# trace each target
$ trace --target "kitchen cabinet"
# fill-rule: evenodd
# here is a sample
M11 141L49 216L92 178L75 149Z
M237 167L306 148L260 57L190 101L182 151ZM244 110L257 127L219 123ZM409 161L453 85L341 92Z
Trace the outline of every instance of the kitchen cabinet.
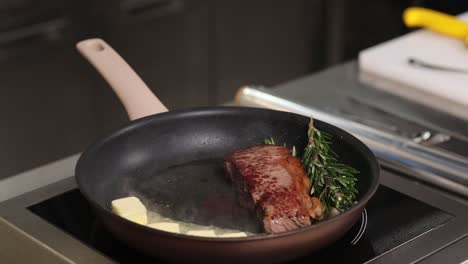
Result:
M101 26L99 35L111 44L129 63L138 73L158 97L171 109L203 105L211 105L215 103L209 84L210 71L208 50L209 46L209 1L182 1L178 0L158 1L151 0L149 1L101 1L90 7L101 17L105 19ZM112 97L107 91L103 98Z
M307 1L230 1L224 0L215 2L214 11L214 57L215 84L218 102L230 100L241 85L252 84L271 86L306 74L309 70L309 64L311 51L310 46L310 37L312 28L311 17L308 13L318 13L310 10Z
M214 105L231 100L239 85L254 83L270 85L303 75L308 69L308 24L305 11L306 1L271 2L258 0L245 2L204 0L191 1L175 0L146 0L56 1L47 1L43 4L52 8L34 8L34 2L9 0L8 5L4 4L1 11L10 14L8 10L14 7L17 19L0 15L0 21L9 27L0 27L0 105L3 124L0 134L0 179L81 151L98 137L124 125L127 121L125 113L116 97L98 74L74 49L75 42L85 38L101 37L110 43L129 63L170 109Z

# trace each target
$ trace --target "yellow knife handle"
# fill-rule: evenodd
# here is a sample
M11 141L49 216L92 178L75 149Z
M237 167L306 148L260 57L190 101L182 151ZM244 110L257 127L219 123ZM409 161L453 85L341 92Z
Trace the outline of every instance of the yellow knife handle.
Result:
M468 35L468 23L462 21L453 16L448 15L443 13L428 9L415 7L410 7L405 10L403 14L403 20L407 27L423 27L442 34L458 38L465 40Z

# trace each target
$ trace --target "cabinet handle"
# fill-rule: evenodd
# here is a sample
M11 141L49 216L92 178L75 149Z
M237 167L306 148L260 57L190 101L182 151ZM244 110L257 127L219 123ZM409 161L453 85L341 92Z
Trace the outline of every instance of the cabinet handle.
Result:
M183 0L125 0L121 2L121 10L126 14L130 16L151 15L159 17L179 13L184 9L185 4Z
M15 30L5 32L0 34L0 46L9 46L27 39L36 38L47 37L53 35L59 34L63 29L67 27L68 23L67 19L61 18L57 18L57 19L46 22L23 27Z

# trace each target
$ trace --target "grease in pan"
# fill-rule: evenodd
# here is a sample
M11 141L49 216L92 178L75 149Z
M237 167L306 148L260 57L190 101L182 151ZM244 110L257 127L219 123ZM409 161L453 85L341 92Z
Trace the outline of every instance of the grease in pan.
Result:
M342 212L354 204L357 191L354 185L356 181L356 170L346 165L338 163L336 154L330 149L331 137L315 128L311 119L308 132L309 142L303 152L301 161L297 156L296 147L276 146L273 138L266 139L263 144L237 150L227 155L224 162L226 173L231 180L241 206L249 209L256 214L262 225L265 233L277 233L301 228ZM199 236L214 237L218 236L213 230L220 232L220 237L236 237L247 236L246 232L234 231L231 234L225 230L215 227L201 227L193 224L178 222L169 219L165 222L151 223L150 227L170 232ZM146 210L140 201L134 197L113 201L113 211L129 220L142 224L147 224L146 215Z

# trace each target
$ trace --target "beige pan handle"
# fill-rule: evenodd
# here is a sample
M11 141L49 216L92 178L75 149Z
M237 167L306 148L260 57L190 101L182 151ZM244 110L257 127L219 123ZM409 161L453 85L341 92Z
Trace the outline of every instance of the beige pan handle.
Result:
M168 111L164 105L152 92L139 76L113 48L101 39L89 39L81 41L76 45L79 51L98 71L108 83L117 95L124 106L130 119L133 120L147 116Z

